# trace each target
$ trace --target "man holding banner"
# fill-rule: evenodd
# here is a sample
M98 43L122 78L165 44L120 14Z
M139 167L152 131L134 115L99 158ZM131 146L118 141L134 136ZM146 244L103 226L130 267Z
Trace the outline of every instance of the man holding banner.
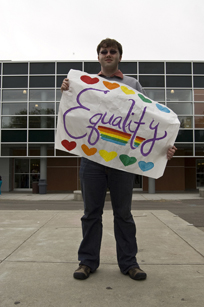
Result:
M98 163L82 156L81 160L80 173L81 186L84 203L84 214L81 219L82 225L83 238L78 251L79 268L74 273L74 278L83 280L89 277L90 273L93 273L99 267L100 261L100 251L102 236L102 217L107 187L110 191L114 220L114 231L116 242L118 266L123 274L128 274L133 280L142 280L146 279L146 273L140 268L136 258L137 250L138 252L136 237L136 226L131 211L132 194L135 174L104 165ZM124 76L118 68L118 65L122 57L122 45L115 40L111 39L105 39L97 46L98 60L101 65L101 72L97 75L108 81L122 83L144 94L143 90L140 84L135 78ZM171 146L167 152L167 159L170 160L173 156L176 150L176 146ZM66 77L63 81L61 88L62 91L67 91L69 88L69 81Z

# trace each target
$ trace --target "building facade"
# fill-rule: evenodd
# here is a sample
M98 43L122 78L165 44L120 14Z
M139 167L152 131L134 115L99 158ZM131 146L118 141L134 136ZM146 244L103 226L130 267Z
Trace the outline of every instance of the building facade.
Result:
M101 70L98 61L42 62L22 62L2 61L0 65L0 152L0 174L3 178L2 191L11 191L15 190L26 191L32 190L33 183L41 179L47 180L47 192L69 192L80 189L79 168L81 158L58 150L54 149L55 134L57 125L59 104L61 96L60 85L70 69L80 70L92 74L96 74ZM138 61L125 61L120 63L120 69L125 74L137 78L145 90L148 97L165 105L174 111L178 116L181 124L178 136L175 144L178 149L173 159L168 162L164 175L155 181L156 192L177 191L193 191L204 185L204 62ZM148 177L136 176L135 183L135 189L148 191Z

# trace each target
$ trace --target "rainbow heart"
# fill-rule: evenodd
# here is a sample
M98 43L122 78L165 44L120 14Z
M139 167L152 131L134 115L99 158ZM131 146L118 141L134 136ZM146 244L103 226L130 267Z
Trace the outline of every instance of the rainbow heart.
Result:
M137 160L135 157L129 157L128 155L122 154L124 155L120 155L119 157L124 166L126 166L134 164Z
M129 89L125 86L121 86L121 89L126 95L135 94L135 92L133 90Z
M108 88L110 90L115 89L119 87L120 87L120 85L116 83L112 83L107 81L103 81L103 83L107 89Z
M138 94L138 95L140 98L141 99L146 103L152 103L152 101L141 94Z
M170 110L166 107L162 105L157 103L156 105L159 110L166 113L170 113Z
M88 156L94 155L97 151L97 149L95 148L90 148L86 145L84 143L81 147L85 154Z
M154 167L154 163L150 162L147 162L147 163L144 161L140 161L138 164L140 168L142 171L146 171L150 170Z
M76 146L77 145L76 142L73 141L69 142L68 140L64 140L60 143L69 151L73 150Z
M108 152L105 150L100 150L99 153L102 158L107 162L108 162L114 159L117 155L117 153L113 151L109 152Z
M92 78L89 76L84 75L79 78L85 83L88 84L95 84L99 82L99 79L95 77L93 78Z

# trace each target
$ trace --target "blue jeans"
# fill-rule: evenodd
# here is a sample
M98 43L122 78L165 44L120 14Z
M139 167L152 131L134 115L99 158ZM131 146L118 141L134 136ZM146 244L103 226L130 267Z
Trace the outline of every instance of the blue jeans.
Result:
M126 274L131 267L139 267L136 258L137 249L136 234L136 227L131 212L132 193L134 180L134 174L107 167L82 157L81 162L80 172L81 186L84 203L84 214L81 219L82 223L82 227L83 239L79 248L78 257L80 264L88 265L93 273L98 268L100 261L100 252L102 236L102 216L107 188L109 187L114 217L114 232L116 241L117 257L119 267L122 273Z

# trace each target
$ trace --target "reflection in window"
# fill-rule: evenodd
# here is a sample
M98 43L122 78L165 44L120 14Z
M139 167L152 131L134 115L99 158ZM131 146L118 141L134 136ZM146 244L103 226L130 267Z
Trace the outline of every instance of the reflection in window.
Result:
M204 142L204 130L195 130L195 142Z
M176 142L193 142L193 130L179 130L177 138L176 137Z
M181 144L175 143L175 145L177 149L176 154L175 152L175 156L193 156L193 145L191 144Z
M7 116L3 116L5 117L2 117L2 125L1 123L2 128L18 128L16 129L23 128L27 128L27 117L25 116L13 116L11 117Z
M155 101L162 102L166 101L165 100L165 91L161 89L162 90L158 89L145 89L146 96Z
M188 116L179 116L178 119L179 117L180 124L180 128L193 128L193 121L192 117Z
M30 90L29 95L30 93L29 100L32 101L55 101L55 90L49 90L43 89L41 90Z
M191 102L185 103L168 102L167 105L167 106L177 114L188 114L192 115L193 113L193 107Z
M26 115L27 113L27 104L25 103L3 103L2 106L2 115Z
M200 115L204 115L204 103L194 103L194 110L195 114Z
M30 103L29 106L29 114L35 115L46 114L55 114L55 107L54 103L38 102L40 103Z
M186 89L188 90L182 90L170 89L172 90L167 90L167 101L192 101L192 90Z
M195 128L204 128L204 116L195 116Z
M194 89L194 101L203 101L204 103L204 89Z
M59 88L56 92L56 101L60 101L61 99L62 93L60 89Z
M2 143L1 150L1 155L4 156L26 156L26 145L14 144L9 144L3 145Z
M15 101L19 102L23 101L27 101L27 92L29 92L25 89L20 89L22 90L3 90L2 93L2 101L8 101L10 102Z
M54 128L54 117L52 116L30 116L29 119L29 128Z
M204 144L196 144L195 147L195 155L198 156L204 156Z

